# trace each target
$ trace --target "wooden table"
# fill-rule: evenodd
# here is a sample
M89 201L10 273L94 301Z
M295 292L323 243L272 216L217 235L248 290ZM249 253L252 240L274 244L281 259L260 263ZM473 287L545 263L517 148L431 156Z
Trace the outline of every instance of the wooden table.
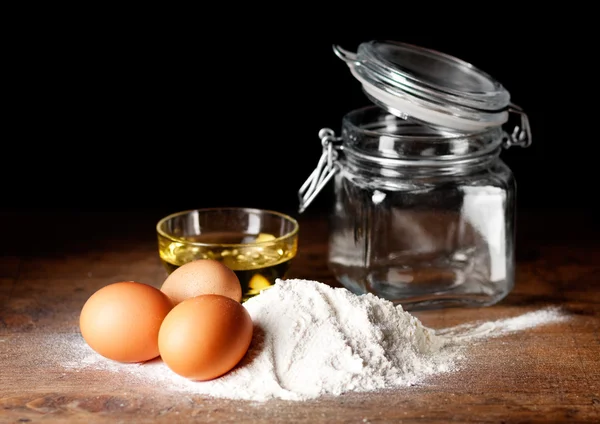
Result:
M467 368L418 386L383 394L353 394L304 402L271 401L264 403L212 399L171 393L167 387L128 383L113 373L101 371L72 371L38 358L57 356L41 342L51 337L78 337L78 314L85 301L96 290L109 283L124 280L136 280L159 286L166 277L157 256L154 223L162 212L89 212L64 216L58 211L46 211L44 215L19 211L4 211L0 274L0 422L193 422L302 422L306 423L335 422L367 423L386 422L600 422L600 233L592 213L522 213L519 221L517 286L502 304L482 309L453 309L413 313L429 327L443 328L466 322L511 317L549 305L561 305L571 318L568 322L539 327L484 342L471 351ZM302 216L300 250L291 275L335 284L325 264L327 227L322 217Z

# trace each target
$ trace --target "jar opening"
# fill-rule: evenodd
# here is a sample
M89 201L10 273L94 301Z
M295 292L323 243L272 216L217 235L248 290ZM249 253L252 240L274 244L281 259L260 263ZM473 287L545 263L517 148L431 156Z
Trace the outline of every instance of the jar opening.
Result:
M494 152L500 148L503 140L504 132L500 127L494 127L481 131L469 133L455 132L440 128L421 124L410 119L406 120L399 118L377 106L370 106L352 111L343 118L342 129L344 150L351 151L376 158L383 158L443 160L461 159L488 154Z

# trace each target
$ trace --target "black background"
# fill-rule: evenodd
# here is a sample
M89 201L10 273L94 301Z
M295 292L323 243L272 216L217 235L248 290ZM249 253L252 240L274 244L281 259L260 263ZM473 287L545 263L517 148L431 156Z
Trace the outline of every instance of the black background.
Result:
M45 19L45 11L37 11L33 24L22 17L24 26L12 35L14 58L5 65L11 73L10 87L15 94L9 103L2 161L3 207L34 210L57 209L69 211L134 209L170 211L209 206L247 206L296 211L298 189L315 165L320 153L318 130L326 126L338 131L344 113L369 103L344 63L331 52L333 43L354 51L360 42L376 39L398 40L440 50L472 63L495 77L511 92L512 100L529 114L534 142L530 149L513 148L502 155L517 177L519 208L548 210L566 208L590 211L595 202L597 177L591 126L580 98L590 98L590 68L582 58L589 45L591 28L581 24L586 10L577 10L572 18L565 9L546 9L527 16L518 5L465 6L444 11L427 4L420 10L369 2L345 5L329 14L317 7L292 3L244 9L235 4L222 4L222 9L154 10L51 11L52 19ZM311 206L313 212L329 206L331 186Z

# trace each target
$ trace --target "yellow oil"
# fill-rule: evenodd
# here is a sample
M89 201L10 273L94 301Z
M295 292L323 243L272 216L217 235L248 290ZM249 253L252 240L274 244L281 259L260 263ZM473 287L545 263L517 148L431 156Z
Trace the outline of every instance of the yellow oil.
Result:
M208 246L176 242L159 237L159 254L168 274L188 262L199 259L212 259L220 261L234 271L241 283L243 296L243 302L274 285L277 278L284 278L291 265L291 259L297 254L297 239L277 240L274 235L263 233L256 235L234 232L219 232L188 237L184 239L196 243L211 244ZM258 245L244 243L255 243L261 243ZM234 244L238 246L227 246Z

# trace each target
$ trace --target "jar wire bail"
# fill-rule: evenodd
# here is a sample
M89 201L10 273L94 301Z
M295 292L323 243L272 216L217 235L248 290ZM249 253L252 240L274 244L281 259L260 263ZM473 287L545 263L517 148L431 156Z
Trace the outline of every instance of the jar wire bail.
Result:
M511 134L508 134L503 146L507 149L514 146L525 148L529 147L532 143L532 138L530 125L528 117L521 107L511 102L508 108L508 112L520 115L521 125L515 126Z
M334 131L328 128L324 128L319 131L319 135L323 149L321 156L315 169L301 187L298 192L299 200L299 213L304 212L309 205L335 174L339 169L339 164L336 162L337 158L337 151L334 147L334 143L338 143L342 141L341 137L336 137Z
M334 52L334 54L347 63L358 63L357 61L357 57L356 53L347 50L338 45L333 45L332 48Z

